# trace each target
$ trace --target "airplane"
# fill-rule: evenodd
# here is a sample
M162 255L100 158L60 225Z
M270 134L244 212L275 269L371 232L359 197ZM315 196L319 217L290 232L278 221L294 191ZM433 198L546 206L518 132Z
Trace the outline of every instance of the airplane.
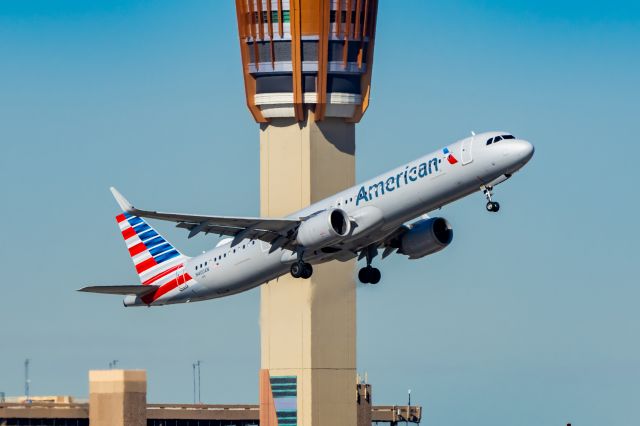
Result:
M442 250L451 243L454 234L451 224L444 217L430 217L426 214L480 190L487 198L486 211L497 213L501 206L493 198L493 188L508 179L531 159L535 151L532 144L507 132L495 131L472 135L445 147L315 203L284 218L214 216L159 212L136 208L112 186L111 191L122 211L116 219L142 284L136 285L88 286L78 291L124 295L124 306L156 306L199 301L233 295L256 287L289 273L295 278L308 279L313 275L313 265L331 261L366 260L366 266L358 271L359 282L376 285L381 279L381 271L371 265L380 252L382 260L394 252L412 259L418 259ZM212 249L194 257L185 256L147 223L143 218L175 222L177 227L189 230L189 239L199 234L216 234L225 237Z

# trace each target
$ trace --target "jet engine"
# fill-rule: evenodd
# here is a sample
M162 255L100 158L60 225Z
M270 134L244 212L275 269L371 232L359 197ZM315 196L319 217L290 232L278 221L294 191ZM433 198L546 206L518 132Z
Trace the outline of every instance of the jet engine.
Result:
M432 254L441 250L448 246L451 242L453 237L453 231L451 226L445 218L438 217L418 221L412 224L408 230L400 237L398 253L407 255L411 259L417 259Z
M344 210L338 209L330 209L319 213L303 221L298 229L297 236L297 242L306 248L318 248L328 246L349 235L351 228L351 223L348 215Z

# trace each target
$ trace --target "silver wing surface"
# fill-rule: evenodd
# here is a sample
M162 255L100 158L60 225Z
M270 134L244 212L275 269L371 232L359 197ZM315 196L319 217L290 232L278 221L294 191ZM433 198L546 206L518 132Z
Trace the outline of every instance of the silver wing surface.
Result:
M249 217L212 216L162 212L147 210L143 210L136 208L119 193L113 186L111 192L123 211L136 216L161 220L175 222L177 227L189 230L189 239L201 232L233 237L232 246L246 238L262 240L273 245L273 247L294 248L295 233L301 222L301 220L289 219Z

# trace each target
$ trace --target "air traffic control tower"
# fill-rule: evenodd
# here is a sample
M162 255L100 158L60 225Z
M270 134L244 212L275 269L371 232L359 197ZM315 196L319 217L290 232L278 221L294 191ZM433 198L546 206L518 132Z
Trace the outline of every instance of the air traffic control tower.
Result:
M247 104L251 113L260 126L260 173L261 215L272 217L281 217L355 184L355 123L360 121L369 104L378 0L236 0L237 16ZM313 276L307 280L287 276L261 286L261 316L260 425L265 426L288 425L355 425L357 401L356 380L356 320L354 261L343 263L337 262L316 266Z

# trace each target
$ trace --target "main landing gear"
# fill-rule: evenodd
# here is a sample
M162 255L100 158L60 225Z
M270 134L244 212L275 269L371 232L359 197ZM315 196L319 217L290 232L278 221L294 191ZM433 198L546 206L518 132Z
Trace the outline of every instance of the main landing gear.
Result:
M364 284L378 284L381 278L381 274L380 270L371 266L372 259L377 255L377 251L376 247L368 247L364 249L366 258L367 266L360 269L358 275L360 282Z
M304 249L300 246L297 251L297 261L291 265L290 271L291 275L295 278L300 278L307 279L311 277L313 273L312 265L308 263L303 261Z
M378 284L381 278L381 274L380 270L371 266L367 266L359 269L358 277L361 283L368 284Z
M494 202L492 199L492 191L493 187L482 186L481 188L487 199L488 200L486 206L487 211L492 212L498 212L500 208L500 204L498 202Z
M307 279L311 277L313 273L312 265L306 262L301 261L297 261L291 265L290 274L295 278L300 278Z

